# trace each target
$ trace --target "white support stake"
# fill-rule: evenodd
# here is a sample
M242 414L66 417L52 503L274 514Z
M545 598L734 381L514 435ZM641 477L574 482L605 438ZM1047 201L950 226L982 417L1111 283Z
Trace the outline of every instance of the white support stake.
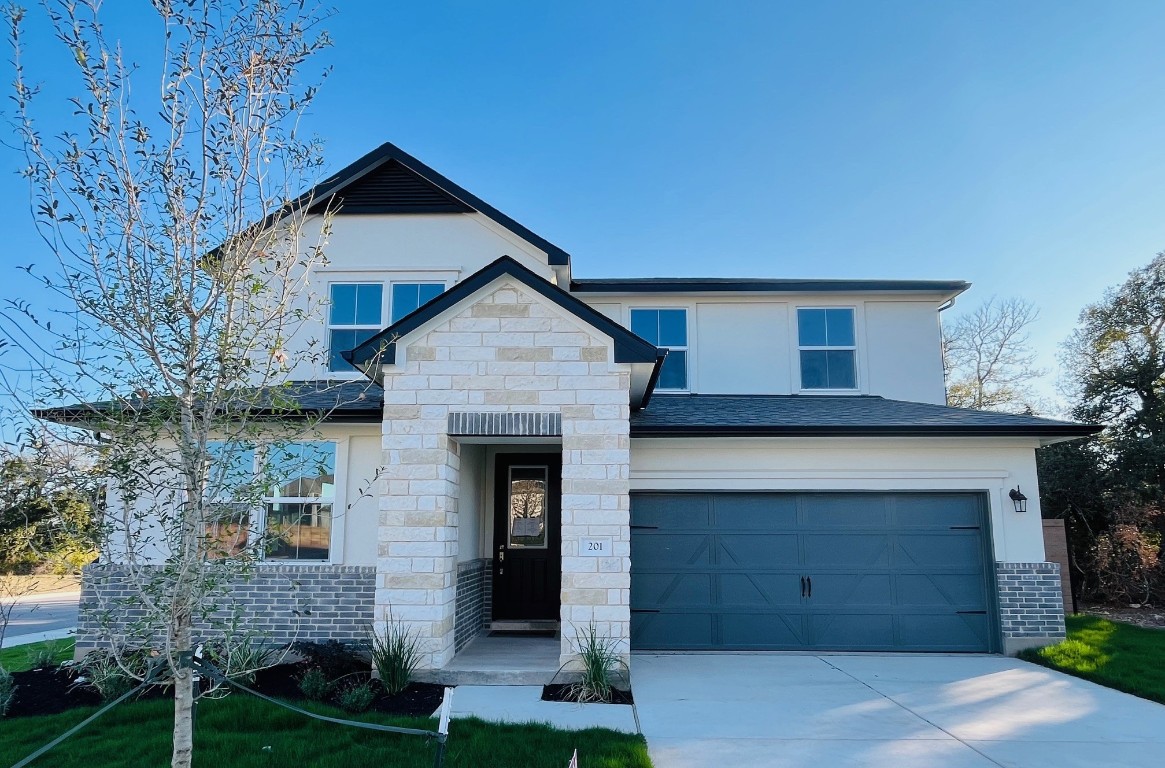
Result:
M454 689L446 686L443 694L443 698L440 710L440 716L438 732L443 735L447 735L448 731L452 700Z

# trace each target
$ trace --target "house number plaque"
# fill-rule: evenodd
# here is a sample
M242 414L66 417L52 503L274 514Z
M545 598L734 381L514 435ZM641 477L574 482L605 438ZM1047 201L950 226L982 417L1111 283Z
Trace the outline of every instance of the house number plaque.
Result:
M610 557L612 552L612 537L592 537L590 538L581 538L579 546L580 548L579 555L585 557Z

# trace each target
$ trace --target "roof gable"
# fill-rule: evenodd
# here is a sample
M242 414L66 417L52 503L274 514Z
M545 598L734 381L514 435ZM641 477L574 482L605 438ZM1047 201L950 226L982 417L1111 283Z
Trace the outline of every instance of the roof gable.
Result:
M503 256L493 262L350 351L343 354L344 359L359 368L365 367L379 355L381 364L394 364L396 359L396 340L419 328L433 318L454 307L481 289L503 276L508 276L549 300L613 340L615 363L650 363L658 366L666 352L656 347L570 294L531 271L509 256Z
M391 143L385 143L320 184L301 198L299 204L311 204L313 213L322 209L326 204L335 203L339 214L400 213L460 213L477 212L547 253L549 266L564 266L569 264L570 254L543 238Z

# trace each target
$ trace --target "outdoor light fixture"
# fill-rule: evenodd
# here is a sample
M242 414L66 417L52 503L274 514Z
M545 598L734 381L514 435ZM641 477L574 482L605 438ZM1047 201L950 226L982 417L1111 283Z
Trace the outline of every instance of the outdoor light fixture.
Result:
M1010 490L1008 495L1013 502L1014 506L1016 512L1026 512L1027 508L1027 498L1020 490L1018 485L1015 489Z

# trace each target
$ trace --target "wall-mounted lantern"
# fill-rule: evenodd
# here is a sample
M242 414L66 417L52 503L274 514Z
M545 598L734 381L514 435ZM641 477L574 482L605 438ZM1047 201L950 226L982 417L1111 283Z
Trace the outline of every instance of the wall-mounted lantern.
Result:
M1020 490L1018 485L1017 487L1009 491L1009 498L1013 501L1014 507L1016 512L1026 512L1027 508L1027 498Z

